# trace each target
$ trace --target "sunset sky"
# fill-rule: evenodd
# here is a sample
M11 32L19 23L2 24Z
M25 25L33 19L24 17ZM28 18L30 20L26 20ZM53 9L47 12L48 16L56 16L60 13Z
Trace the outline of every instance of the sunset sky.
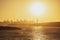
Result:
M32 19L32 20L37 20L38 19L40 22L56 22L56 21L60 21L60 1L59 0L0 0L0 4L2 5L0 6L0 21L3 21L3 20L17 20L18 19L19 20L19 19L26 19L26 20L31 20ZM40 14L38 14L36 10L35 11L32 9L37 6L36 5L38 5L38 2L39 4L42 4L40 5L41 9L38 8L39 9L38 11L39 11ZM43 13L41 13L42 8L45 8L45 10L44 11L42 11ZM32 7L32 5L35 5ZM36 14L38 17L36 17ZM37 4L34 3L37 3ZM31 8L33 8L31 9ZM32 15L32 14L34 14ZM43 6L42 5L43 5Z

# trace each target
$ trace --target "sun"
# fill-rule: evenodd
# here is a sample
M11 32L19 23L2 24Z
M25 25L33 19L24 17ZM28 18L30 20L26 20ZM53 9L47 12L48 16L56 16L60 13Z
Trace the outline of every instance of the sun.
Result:
M31 14L33 17L38 17L43 15L46 9L45 4L44 3L36 2L34 4L33 2L30 8Z

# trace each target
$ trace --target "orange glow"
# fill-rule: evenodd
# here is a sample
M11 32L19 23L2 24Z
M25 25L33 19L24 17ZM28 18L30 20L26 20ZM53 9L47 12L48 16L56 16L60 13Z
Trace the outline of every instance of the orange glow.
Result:
M20 0L18 1L18 0L14 0L13 2L12 0L9 1L5 1L5 0L4 1L2 0L0 3L1 3L1 7L0 8L1 10L0 10L0 21L2 21L2 20L14 20L15 19L15 20L17 19L20 20L20 19L26 19L26 20L32 19L32 20L37 20L37 19L34 18L34 16L36 17L36 16L38 16L38 20L40 20L40 22L53 22L54 21L55 22L55 21L60 21L60 13L59 13L60 11L59 11L59 5L60 5L60 2L58 0L37 0L35 1L35 0L24 0L22 1L22 0ZM41 10L38 8L38 11L36 10L35 9L33 10L33 8L34 6L39 5L39 4L34 5L33 7L30 6L33 3L37 2L37 3L42 3L42 4L40 4L40 5L44 4L44 5L46 5L47 10L42 10L42 8L44 8L45 6L43 7L43 6L41 6ZM29 8L32 8L31 11L30 10ZM33 14L32 13L31 11L33 11ZM31 16L31 15L34 15L34 16ZM41 12L43 12L42 14ZM40 11L42 11L40 12ZM44 12L44 11L46 11ZM35 11L34 11L35 10ZM40 10L40 11L39 10ZM36 13L36 14L35 14Z
M46 11L47 8L46 7L44 3L36 2L34 4L33 2L30 8L31 13L32 17L35 17L36 18L40 16L43 16Z

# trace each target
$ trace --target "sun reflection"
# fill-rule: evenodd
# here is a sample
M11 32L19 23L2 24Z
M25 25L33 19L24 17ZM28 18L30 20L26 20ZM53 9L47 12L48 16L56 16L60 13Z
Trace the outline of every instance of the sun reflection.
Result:
M40 31L42 28L42 26L34 26L33 30L34 28L33 35L33 40L41 40L42 36L40 35L42 35L42 31Z

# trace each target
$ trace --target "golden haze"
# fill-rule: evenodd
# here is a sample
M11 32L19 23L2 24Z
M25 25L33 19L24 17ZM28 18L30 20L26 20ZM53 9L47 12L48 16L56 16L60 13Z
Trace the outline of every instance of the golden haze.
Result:
M30 19L35 20L33 19L37 20L37 19L41 21L39 22L51 22L55 21L53 22L60 21L60 8L59 10L60 6L60 1L56 0L47 0L49 1L45 0L36 0L38 1L32 0L18 0L20 1L16 0L15 1L11 0L6 0L2 1L2 0L0 2L0 5L1 3L0 10L1 8L0 13L1 11L0 16L0 21L7 20L14 20L19 19L17 20L22 19L27 19L25 20L29 19L28 20ZM35 17L31 16L31 11L29 9L33 2L34 3L35 2L38 2L46 4L45 5L47 10L46 11L41 17L41 15L37 18L33 18Z

